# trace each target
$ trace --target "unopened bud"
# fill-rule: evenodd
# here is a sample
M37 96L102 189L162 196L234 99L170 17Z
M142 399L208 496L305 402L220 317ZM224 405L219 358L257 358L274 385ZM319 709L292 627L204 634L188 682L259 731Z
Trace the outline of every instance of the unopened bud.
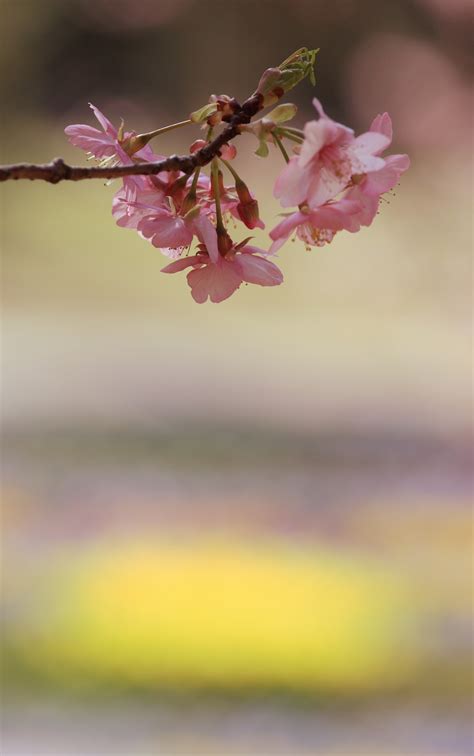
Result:
M315 83L314 76L314 64L317 50L309 50L306 48L300 48L282 63L279 67L267 69L263 74L260 80L255 94L263 96L263 107L271 105L278 101L283 95L295 86L303 79L308 76L313 84Z
M241 203L245 204L250 203L253 199L247 186L241 179L236 179L235 186L237 194Z
M190 149L190 154L194 154L195 153L204 147L207 143L205 140L201 139L197 139L191 144Z
M224 144L220 150L221 157L225 160L230 161L236 157L237 151L236 147L232 144Z
M243 203L242 202L238 204L236 209L241 220L247 228L252 229L257 228L255 227L263 228L264 225L259 216L259 209L257 200L251 199L249 202Z

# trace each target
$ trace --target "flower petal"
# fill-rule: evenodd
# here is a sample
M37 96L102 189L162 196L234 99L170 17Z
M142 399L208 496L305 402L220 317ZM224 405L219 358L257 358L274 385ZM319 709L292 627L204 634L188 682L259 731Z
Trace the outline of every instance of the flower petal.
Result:
M239 268L244 281L263 286L273 286L281 284L283 280L283 276L279 268L273 262L259 256L241 254L237 257L235 261Z
M389 139L389 143L393 142L392 141L393 133L392 122L390 117L388 113L384 112L383 114L378 114L374 119L370 127L369 131L374 132L378 132L384 135Z
M99 130L86 124L75 124L66 127L64 130L71 144L92 154L99 159L111 156L116 153L116 146L114 141L108 136Z
M274 241L281 239L286 240L297 226L307 221L309 216L299 211L298 211L283 219L275 228L270 231L270 238Z
M104 114L95 106L91 103L89 103L89 107L93 110L94 114L101 125L105 133L115 140L117 137L118 131Z
M376 131L368 131L355 138L353 149L359 155L369 153L367 154L375 155L387 148L391 144L391 139L383 133Z
M194 256L184 257L174 261L163 268L160 272L169 273L175 273L183 270L189 267L204 264L207 262L205 256L201 255L196 255Z
M310 178L310 173L302 170L298 163L298 157L294 156L282 170L276 181L274 189L274 196L279 199L282 207L291 207L296 206L306 199Z
M238 289L242 282L242 279L234 263L227 262L223 260L217 264L209 264L201 268L193 270L187 275L188 284L191 288L191 293L195 301L199 303L204 303L209 297L211 302L218 303L228 298Z
M219 252L217 244L217 236L215 228L207 216L201 213L193 220L192 225L194 230L200 241L205 245L210 258L213 263L217 262L219 258Z
M176 248L189 246L193 238L193 233L182 218L167 213L165 214L160 213L153 216L147 216L139 223L138 228L146 238L150 239L152 245L159 248L166 247Z

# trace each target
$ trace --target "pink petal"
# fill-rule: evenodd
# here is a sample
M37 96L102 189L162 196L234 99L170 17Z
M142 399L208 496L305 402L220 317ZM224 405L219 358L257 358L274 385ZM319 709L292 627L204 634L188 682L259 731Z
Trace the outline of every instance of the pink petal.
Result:
M281 237L274 241L271 245L268 251L268 255L271 256L275 255L279 250L286 242L288 237Z
M337 136L337 125L329 119L326 118L318 121L311 121L305 124L304 133L305 140L302 146L298 161L298 165L302 168L312 161L326 145L332 143Z
M263 286L273 286L281 284L283 280L283 276L279 268L273 263L267 259L257 256L243 254L236 257L236 263L240 270L243 280L247 282L257 284Z
M183 219L170 214L160 215L145 218L140 223L138 227L145 237L150 239L153 245L158 248L168 247L175 248L188 246L191 242L193 238L193 234Z
M111 137L111 138L116 139L118 134L117 130L103 113L95 106L91 103L89 103L89 107L93 110L94 114L101 125L105 133Z
M202 255L196 255L194 256L184 257L177 260L165 266L161 271L165 273L175 273L183 270L188 267L204 264L207 262L206 257Z
M391 143L393 134L392 122L390 117L388 113L384 112L383 114L378 114L374 119L370 127L369 131L374 132L378 132L384 135L389 139L389 143Z
M267 256L268 252L267 251L257 247L253 245L246 244L245 246L239 248L239 251L245 254L257 254Z
M217 262L219 258L219 253L217 243L217 236L215 228L205 214L201 213L193 220L192 225L196 234L201 242L205 245L210 258L213 263Z
M93 154L95 157L100 158L111 156L116 153L116 149L115 142L102 132L95 128L84 124L76 124L66 127L64 130L71 144Z
M385 159L387 164L391 167L396 169L400 174L406 171L410 166L410 159L408 155L404 154L398 154L394 155L390 155Z
M133 161L130 156L126 153L118 142L115 143L115 148L117 156L122 164L125 165L132 165Z
M274 196L279 199L282 207L291 207L296 206L306 199L310 178L310 173L302 169L298 164L298 157L296 156L291 158L288 164L284 167L276 181L274 189Z
M367 195L359 186L349 191L348 196L351 200L355 200L359 208L358 212L350 216L350 224L349 222L345 229L351 232L356 232L360 229L360 225L369 226L372 222L377 212L380 197Z
M334 198L346 187L349 176L335 173L331 168L321 164L319 171L313 173L312 181L307 192L307 199L308 205L312 208L316 208L328 201Z
M281 239L287 239L295 228L308 221L308 216L299 211L298 211L283 219L275 228L270 231L270 238L274 241Z
M397 184L401 174L409 168L410 161L407 155L393 155L386 159L384 167L377 171L369 172L361 185L361 190L365 193L371 195L380 195L390 190Z
M315 228L324 229L328 229L332 231L337 231L345 229L349 230L353 224L352 217L359 208L358 203L350 203L349 207L338 207L329 205L318 209L311 213L307 219Z
M374 155L382 151L391 144L391 140L385 134L375 131L368 131L356 138L354 142L354 150L359 156L365 153Z
M187 274L187 278L194 300L199 303L204 303L209 297L212 302L217 303L223 301L229 297L238 289L242 282L242 279L235 267L233 263L223 261L218 264L209 264L202 268L194 270Z
M313 106L314 106L318 113L320 117L327 117L321 103L318 98L314 97L312 101Z

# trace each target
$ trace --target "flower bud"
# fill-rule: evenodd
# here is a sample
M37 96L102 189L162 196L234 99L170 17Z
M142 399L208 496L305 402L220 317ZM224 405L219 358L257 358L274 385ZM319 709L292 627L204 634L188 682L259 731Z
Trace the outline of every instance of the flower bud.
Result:
M241 180L237 180L235 186L240 201L236 208L239 216L241 220L248 228L252 229L256 227L263 227L263 224L259 217L259 209L257 200L253 198L246 184Z
M190 154L194 154L195 153L204 147L207 143L205 140L201 139L196 139L191 145L189 149L190 149Z
M224 144L220 150L221 157L225 160L230 161L236 157L237 151L236 147L232 144Z
M276 68L269 68L263 74L259 82L255 95L260 95L263 99L262 103L263 107L274 104L287 92L295 86L308 75L313 86L315 82L314 73L314 66L317 50L309 50L306 48L300 48Z
M240 219L248 229L253 229L257 227L262 228L264 227L259 215L259 209L257 200L253 199L249 202L245 203L239 203L236 208Z

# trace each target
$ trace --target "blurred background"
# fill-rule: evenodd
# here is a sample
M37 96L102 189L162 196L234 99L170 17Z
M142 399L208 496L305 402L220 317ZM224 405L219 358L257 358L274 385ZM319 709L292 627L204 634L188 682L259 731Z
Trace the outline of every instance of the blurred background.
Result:
M243 99L253 91L261 73L300 46L319 47L316 91L306 81L286 98L300 107L295 126L314 116L310 100L315 92L331 116L364 132L377 112L389 111L395 124L395 152L408 152L413 164L369 230L337 236L332 245L307 252L297 243L279 253L286 284L271 290L247 286L221 305L195 305L183 276L162 277L163 256L134 233L117 228L110 214L113 188L96 181L53 186L39 182L2 184L3 316L2 344L3 502L3 754L315 754L471 754L469 717L471 618L469 472L470 342L470 4L465 0L229 0L1 0L2 162L43 162L57 155L81 165L85 155L68 145L62 130L70 123L93 122L88 101L140 132L182 119L217 92ZM269 229L279 213L270 189L282 162L278 153L260 162L250 136L239 138L236 166L257 194ZM155 151L185 153L199 133L194 127L163 136ZM256 242L267 247L266 232L258 232Z

